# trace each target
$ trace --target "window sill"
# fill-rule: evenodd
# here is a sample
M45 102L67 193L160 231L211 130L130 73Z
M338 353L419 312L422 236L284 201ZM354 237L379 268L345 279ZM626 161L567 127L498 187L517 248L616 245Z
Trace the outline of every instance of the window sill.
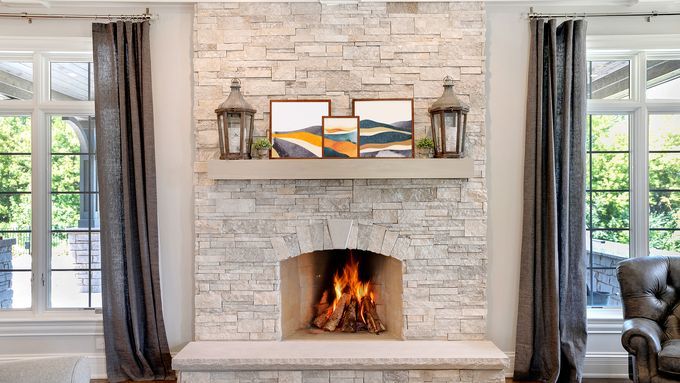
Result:
M0 313L0 338L7 337L63 336L103 336L103 330L102 315L94 312L72 311L56 311L54 312L48 312L41 315L35 315L30 312L22 312Z
M620 308L588 308L587 313L587 332L590 334L620 334L623 322L623 318L622 309Z

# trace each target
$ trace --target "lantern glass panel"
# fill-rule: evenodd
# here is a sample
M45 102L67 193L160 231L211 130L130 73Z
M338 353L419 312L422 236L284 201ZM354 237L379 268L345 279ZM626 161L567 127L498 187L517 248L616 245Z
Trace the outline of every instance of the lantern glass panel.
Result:
M440 113L436 113L432 115L433 135L433 140L435 144L435 148L437 153L441 152L442 148L441 147L441 115Z
M454 152L458 151L457 139L458 135L458 112L444 112L444 122L446 131L445 138L446 139L445 146L447 152Z
M241 125L241 117L240 113L227 113L227 132L228 140L229 148L228 146L229 153L240 153Z
M252 120L253 116L249 113L245 113L245 117L244 122L245 120L244 129L244 153L249 153L250 149L248 145L250 145L251 141L251 137L250 136L252 132L251 130Z

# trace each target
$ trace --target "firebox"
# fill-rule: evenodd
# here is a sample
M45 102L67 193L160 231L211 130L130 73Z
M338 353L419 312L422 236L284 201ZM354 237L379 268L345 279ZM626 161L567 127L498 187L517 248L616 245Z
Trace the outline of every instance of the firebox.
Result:
M402 262L394 258L368 251L344 249L346 250L326 250L307 253L282 261L280 266L281 280L281 319L283 339L402 339L403 312L402 303Z

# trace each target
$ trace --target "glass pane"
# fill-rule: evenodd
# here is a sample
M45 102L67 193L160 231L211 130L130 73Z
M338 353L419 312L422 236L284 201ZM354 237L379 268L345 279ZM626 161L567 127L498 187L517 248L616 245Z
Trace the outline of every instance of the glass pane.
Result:
M666 191L662 192L659 191L655 192L650 192L649 207L649 229L667 229L680 228L680 192L674 192Z
M51 271L51 291L50 306L53 308L66 308L89 307L89 271Z
M51 172L52 192L73 192L88 191L90 179L87 171L83 172L80 170L89 168L89 155L51 155L52 167Z
M15 62L9 61L0 61L0 101L5 100L31 100L33 97L33 64L29 61L19 61Z
M240 114L233 114L231 113L227 115L228 133L229 153L233 154L240 152L241 129L241 121Z
M27 116L0 116L0 153L18 153L31 154L31 119Z
M629 192L617 192L613 193L605 192L592 192L592 198L593 202L592 223L593 228L624 229L629 228Z
M31 191L31 155L0 155L0 192L27 192Z
M0 193L0 231L29 230L31 229L31 194L4 194Z
M60 232L52 234L51 268L55 270L62 269L100 269L100 253L99 232L75 231L72 232ZM92 258L90 261L90 254Z
M590 270L588 284L587 288L588 294L587 302L588 306L599 307L614 307L621 306L620 289L616 275L616 268L594 268ZM595 257L599 260L606 264L617 264L621 259L611 259L604 257Z
M680 99L680 60L647 60L647 99Z
M649 119L649 150L654 151L680 151L680 114L650 114ZM680 89L680 84L678 86Z
M91 278L90 282L91 290L91 307L102 307L101 284L101 271L90 271Z
M650 244L649 249L650 255L667 255L680 256L680 230L650 230L649 237Z
M593 255L597 255L609 257L614 257L619 260L624 259L629 257L630 249L629 250L630 239L629 230L596 230L591 232L592 238ZM587 242L586 247L589 252L591 244Z
M94 98L93 76L92 63L84 62L50 62L50 94L52 100L67 101L92 101Z
M70 154L95 153L95 121L93 116L51 116L51 153Z
M603 153L591 153L592 169L591 184L592 190L629 190L629 154L617 154Z
M0 259L4 253L4 255L11 254L11 264L5 263L0 264L0 269L3 270L17 269L26 270L32 269L32 259L30 250L31 244L31 233L0 232L0 239L5 241L3 245L0 245Z
M594 151L628 151L629 143L629 120L628 115L591 115L591 131L592 137L589 137L588 145L592 142L592 150L589 145L588 149Z
M649 153L649 187L651 190L660 189L680 189L680 153Z
M86 194L52 194L52 228L55 230L87 230L88 226L79 226L79 222L81 213L85 208L85 203L87 203Z
M0 271L0 309L26 309L31 308L31 271L24 271L6 272Z
M630 99L630 62L627 60L616 60L614 61L588 61L588 68L589 75L588 82L588 98L593 99Z

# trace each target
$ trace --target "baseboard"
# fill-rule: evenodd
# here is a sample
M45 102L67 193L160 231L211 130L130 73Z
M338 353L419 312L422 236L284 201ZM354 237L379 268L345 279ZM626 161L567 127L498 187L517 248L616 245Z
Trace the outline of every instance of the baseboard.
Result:
M0 361L20 360L18 359L27 360L48 357L82 356L87 358L90 363L91 375L91 379L107 379L105 357L104 353L92 354L57 353L59 354L0 354Z
M587 353L584 368L584 377L591 378L628 378L628 354L624 352L614 352L610 353ZM506 371L506 376L511 377L513 372L515 355L514 352L505 352L508 356L510 360L510 365Z

